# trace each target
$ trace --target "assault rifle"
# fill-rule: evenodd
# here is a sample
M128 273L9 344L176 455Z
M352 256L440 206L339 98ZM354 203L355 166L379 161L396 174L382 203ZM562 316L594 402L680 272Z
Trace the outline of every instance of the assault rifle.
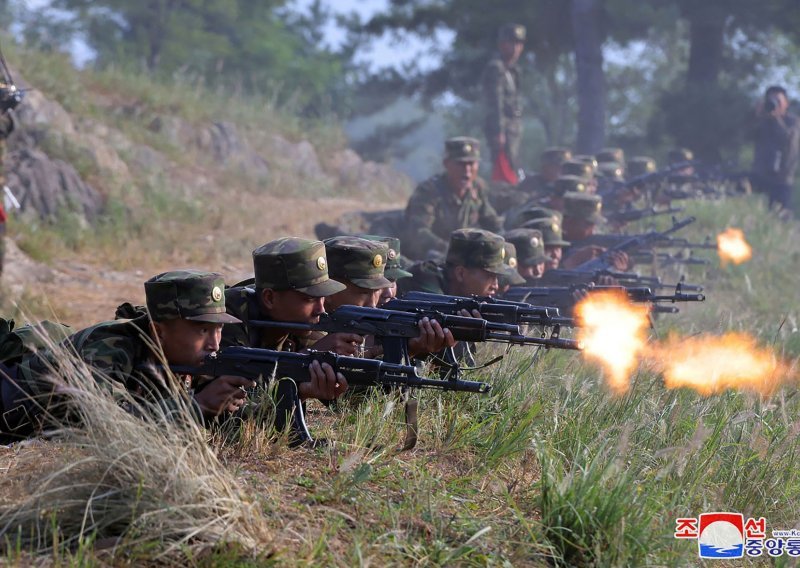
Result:
M229 347L207 356L202 365L197 367L187 366L169 366L174 373L217 377L227 375L238 376L254 380L260 380L266 377L288 377L297 382L306 382L310 380L309 367L313 361L330 364L335 372L342 372L350 385L386 387L408 387L479 393L487 393L491 387L486 383L453 379L442 380L423 377L419 376L416 367L377 360L343 356L328 352L297 353L245 347Z
M595 284L604 277L612 278L621 285L627 287L648 287L652 289L676 288L676 284L664 284L658 276L644 276L634 272L621 272L607 269L591 270L582 270L578 268L572 270L562 269L547 270L541 280L543 285L569 286L574 285L588 285ZM685 290L695 292L703 292L703 286L681 282L681 287Z
M388 361L403 363L410 359L408 351L408 339L419 337L419 322L425 317L439 322L443 328L448 328L456 341L475 342L497 342L512 345L534 345L565 349L582 350L582 345L578 341L556 337L546 338L529 337L521 334L518 325L490 322L484 319L451 315L433 310L422 310L411 312L345 305L330 313L322 314L318 323L304 323L252 320L248 323L253 326L306 331L323 331L328 333L347 332L363 335L373 335L383 344L384 358Z
M634 208L608 212L604 212L604 215L608 221L619 224L631 222L662 215L669 215L682 212L684 209L681 207L669 207L665 209L659 209L655 207L639 209Z
M676 265L709 265L710 261L707 259L697 258L690 255L685 257L672 255L664 252L644 251L637 251L628 256L634 264L656 264L660 267L664 267Z
M680 302L701 302L705 300L705 296L700 293L684 293L683 283L678 283L673 294L655 294L650 287L639 287L583 285L543 287L511 287L504 296L508 300L523 302L543 302L557 304L569 312L575 303L574 294L579 291L592 292L614 291L626 294L630 301L636 303L648 303L653 304L653 311L657 313L676 313L680 311L674 306L664 306L661 302L673 304Z
M457 316L462 309L471 312L476 309L485 320L492 322L518 325L533 325L543 327L562 325L568 327L574 327L574 321L570 318L560 316L558 308L546 305L526 303L522 301L513 301L484 296L477 296L467 297L412 291L399 298L392 299L381 307L384 309L402 311L434 311Z

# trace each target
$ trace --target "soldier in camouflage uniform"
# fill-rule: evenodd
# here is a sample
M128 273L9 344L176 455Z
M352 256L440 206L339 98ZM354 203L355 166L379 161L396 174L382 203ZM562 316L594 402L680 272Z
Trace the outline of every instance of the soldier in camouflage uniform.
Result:
M486 110L485 124L484 128L492 156L492 163L496 162L498 154L504 149L511 166L515 170L519 168L519 149L522 136L522 104L521 73L517 63L523 49L527 31L524 26L516 24L504 25L499 31L498 40L498 56L490 61L484 71L482 81Z
M243 282L226 290L227 311L240 320L240 324L226 326L223 332L222 345L252 347L294 352L298 352L311 346L322 336L318 333L270 327L260 327L251 323L259 321L302 323L317 323L321 314L325 312L325 297L344 290L345 286L329 277L327 256L323 242L285 236L267 243L253 251L254 279ZM313 362L312 367L312 380L298 385L290 380L279 380L275 394L276 413L275 430L282 431L290 424L290 444L315 443L306 426L303 401L311 397L326 401L338 398L347 388L347 382L341 374L335 374L329 365ZM314 349L323 349L324 345L314 345Z
M561 217L544 218L534 219L525 223L522 228L536 229L542 233L544 244L545 253L548 258L545 267L545 271L559 268L563 253L564 247L569 247L571 243L563 239L561 226L562 222Z
M507 241L504 244L504 262L506 269L506 273L502 275L498 278L498 294L503 295L512 286L520 286L525 284L525 280L518 271L519 266L517 256L517 251L515 245Z
M548 148L540 155L540 167L539 171L526 177L516 186L503 186L497 185L493 186L489 194L492 205L496 210L505 214L510 210L517 208L531 202L538 200L552 192L554 182L561 174L561 164L572 158L571 150L564 148Z
M3 270L5 246L6 219L6 213L3 206L3 188L6 184L5 165L6 141L13 131L15 126L14 120L10 112L7 111L0 114L0 275L2 275ZM1 82L0 87L6 87Z
M625 168L626 166L625 157L623 149L616 147L609 147L603 149L594 156L598 163L613 162L618 164Z
M505 251L503 237L481 229L459 229L452 233L447 252L445 263L426 261L418 263L409 268L413 278L402 281L400 287L402 293L414 290L443 294L466 296L474 295L491 296L497 293L499 284L497 280L508 272L504 263Z
M468 137L458 137L446 140L444 166L446 171L427 180L417 187L409 200L405 213L406 235L403 240L408 256L414 259L426 259L431 251L443 254L447 248L447 240L453 231L462 228L481 228L492 231L500 231L502 221L489 202L485 184L477 175L480 155L478 141Z
M397 293L397 281L404 278L408 278L413 275L403 268L404 259L401 254L401 240L395 237L388 237L377 235L361 235L364 239L385 243L388 248L384 274L386 278L392 284L390 287L384 288L378 301L377 307L381 307L383 304L396 297Z
M200 366L208 354L218 350L222 325L240 321L225 312L224 281L219 274L195 271L176 271L161 274L144 283L148 307L132 319L122 319L101 323L77 332L67 339L64 348L77 354L91 369L98 382L127 405L132 400L140 403L130 409L138 411L153 405L171 414L186 408L200 421L235 412L246 402L244 388L254 388L255 382L241 377L220 377L207 382L202 389L189 390L197 385L192 377L182 377L183 384L173 384L171 375L158 366L163 361L173 365ZM6 437L28 437L44 425L46 416L60 421L70 418L69 399L69 367L65 368L63 376L58 373L63 351L44 350L25 359L13 369L7 369L3 379L3 412L0 427ZM185 397L185 404L178 402Z
M543 236L539 230L521 228L508 231L503 235L507 242L515 246L517 253L517 271L524 281L520 284L535 285L545 272L548 257L545 253L545 248Z

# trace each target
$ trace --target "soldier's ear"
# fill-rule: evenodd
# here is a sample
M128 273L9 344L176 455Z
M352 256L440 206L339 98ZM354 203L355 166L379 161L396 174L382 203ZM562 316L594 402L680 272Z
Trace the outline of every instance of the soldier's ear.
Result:
M466 268L461 265L456 265L453 270L453 275L458 283L464 283Z
M261 289L261 301L264 307L269 310L272 310L275 304L275 291L269 288Z

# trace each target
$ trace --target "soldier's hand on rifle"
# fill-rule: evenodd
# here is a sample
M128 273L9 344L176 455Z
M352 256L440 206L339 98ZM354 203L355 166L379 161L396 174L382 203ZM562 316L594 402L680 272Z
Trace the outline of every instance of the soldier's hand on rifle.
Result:
M461 309L458 313L459 316L464 317L470 317L478 319L483 319L482 315L480 314L479 310L475 309L471 311L465 309Z
M618 271L625 271L629 270L630 266L629 257L625 252L621 251L611 251L611 258L613 267Z
M333 400L339 397L347 390L348 386L346 379L341 373L335 373L332 367L327 363L319 364L321 362L314 360L309 367L309 373L312 381L299 383L298 388L299 396L301 400L305 400L309 398L316 398L320 400Z
M572 269L582 264L599 256L606 249L595 245L588 245L590 246L581 247L577 249L564 260L562 260L562 268L567 269Z
M419 322L420 336L415 338L409 339L408 344L409 354L413 356L430 353L436 353L445 348L452 347L456 343L449 329L443 329L438 321L425 317Z
M361 351L361 346L364 341L364 336L352 333L342 332L340 333L332 333L317 341L314 345L314 349L320 351L330 351L339 355L350 356L357 356Z
M247 395L246 389L251 389L256 386L256 382L247 378L232 376L221 376L209 382L202 390L194 394L194 399L199 406L205 417L212 418L218 416L224 412L234 412L245 404Z

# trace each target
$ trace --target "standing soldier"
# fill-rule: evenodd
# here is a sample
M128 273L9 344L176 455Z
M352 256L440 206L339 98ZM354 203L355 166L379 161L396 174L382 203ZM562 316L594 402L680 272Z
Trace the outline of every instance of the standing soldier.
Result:
M515 171L519 168L518 155L522 132L522 101L520 79L520 70L516 63L521 55L526 37L526 27L516 24L508 24L499 29L498 44L498 56L491 60L484 71L482 82L486 107L485 134L490 147L493 166L493 180L516 184L518 180ZM503 155L507 162L503 168Z
M4 237L5 237L7 216L3 206L4 188L6 184L5 167L5 160L6 140L14 130L15 123L9 111L16 105L11 102L17 100L3 94L8 92L12 92L7 84L0 82L0 275L2 274L5 248Z

